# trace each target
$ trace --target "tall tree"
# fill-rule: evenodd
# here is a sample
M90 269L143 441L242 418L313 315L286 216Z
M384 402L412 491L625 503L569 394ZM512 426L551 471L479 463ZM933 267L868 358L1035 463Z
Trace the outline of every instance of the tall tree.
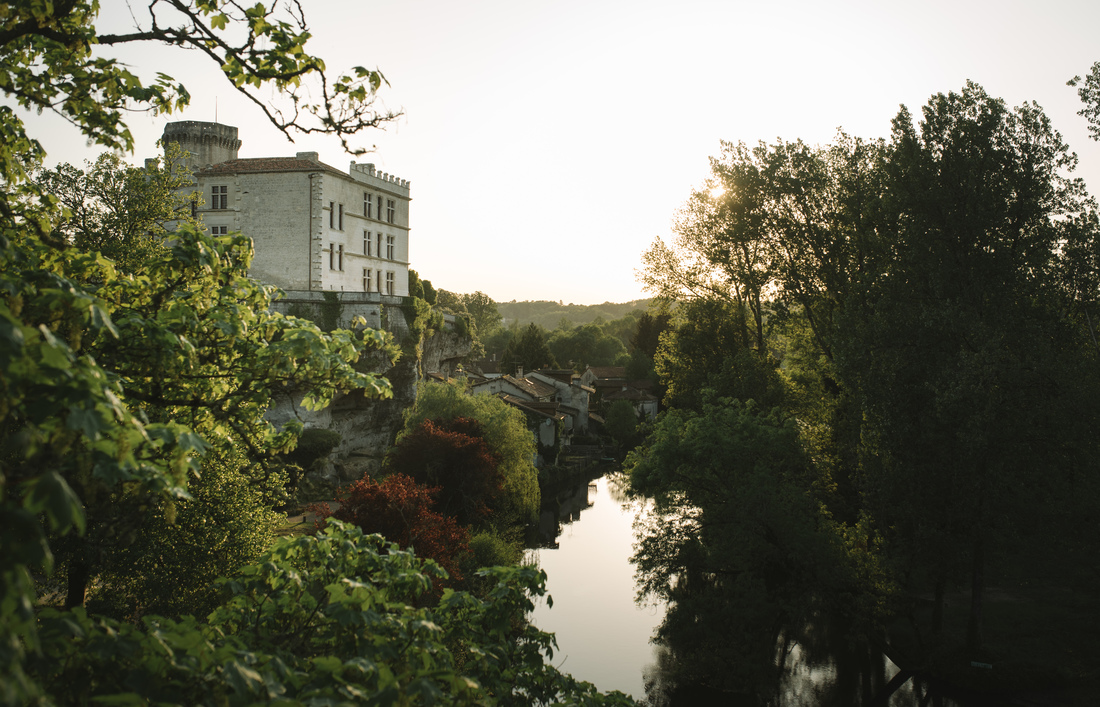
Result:
M536 370L544 367L557 368L558 363L549 347L545 330L536 324L531 323L510 340L505 347L501 358L500 367L502 372L514 374L518 368L522 367L524 371Z
M174 156L180 151L178 145L168 145L166 157L148 161L142 169L126 165L117 153L104 153L93 162L87 162L83 170L67 164L37 172L32 177L44 191L56 197L69 214L58 226L56 233L81 251L102 253L124 272L134 273L146 262L164 253L166 236L183 223L201 226L192 215L199 194L182 191L192 183L191 176Z
M894 121L884 201L896 216L896 226L874 251L852 307L842 373L857 386L879 452L886 460L877 497L889 501L877 510L880 523L901 530L897 541L924 559L941 587L945 577L965 571L973 593L967 642L974 649L981 644L984 579L988 557L1020 523L1037 495L1067 490L1086 460L1065 430L1077 430L1081 420L1097 420L1098 409L1075 392L1080 357L1087 348L1083 330L1070 324L1081 304L1066 275L1088 269L1085 264L1067 262L1072 254L1090 249L1078 241L1097 237L1075 226L1092 207L1081 182L1064 176L1076 161L1039 108L1031 103L1012 110L971 82L960 93L938 94L924 107L919 127L903 109ZM1050 459L1060 459L1056 470L1048 467Z

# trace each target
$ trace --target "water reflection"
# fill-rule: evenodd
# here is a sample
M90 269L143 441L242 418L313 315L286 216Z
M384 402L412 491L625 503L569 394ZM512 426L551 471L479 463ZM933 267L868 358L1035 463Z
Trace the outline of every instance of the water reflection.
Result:
M844 626L821 615L797 630L776 626L755 637L740 633L746 608L711 586L700 592L697 606L674 606L671 612L691 612L690 624L703 629L683 636L670 635L658 646L650 642L666 613L666 606L636 605L635 567L630 561L635 545L635 519L651 518L651 506L627 498L625 476L615 473L595 480L585 479L545 495L536 537L531 538L527 557L546 569L553 608L540 601L531 617L536 626L556 634L559 648L552 661L562 669L605 690L620 690L653 707L728 705L795 707L806 705L861 705L879 707L961 707L965 703L948 699L925 682L914 680L868 644L851 645Z
M655 649L649 642L654 630L663 617L663 607L635 605L634 569L630 561L633 543L633 521L639 506L628 504L622 485L614 475L588 481L584 480L545 497L534 549L528 550L528 558L536 561L548 574L548 593L553 599L553 609L540 601L531 618L537 627L555 633L559 648L552 662L578 679L594 682L601 690L619 690L640 699L644 695L643 670L656 660Z

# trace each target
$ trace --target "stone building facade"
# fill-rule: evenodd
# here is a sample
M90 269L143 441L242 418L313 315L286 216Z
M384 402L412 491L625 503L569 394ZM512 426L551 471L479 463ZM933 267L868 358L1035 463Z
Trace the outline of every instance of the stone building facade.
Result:
M252 239L255 251L251 272L254 278L288 291L367 293L367 299L382 301L408 295L410 182L377 170L373 164L351 162L347 173L321 162L316 152L299 152L293 157L238 158L241 141L236 127L197 121L168 123L162 137L163 144L176 143L181 147L203 199L197 213L213 233L241 232Z

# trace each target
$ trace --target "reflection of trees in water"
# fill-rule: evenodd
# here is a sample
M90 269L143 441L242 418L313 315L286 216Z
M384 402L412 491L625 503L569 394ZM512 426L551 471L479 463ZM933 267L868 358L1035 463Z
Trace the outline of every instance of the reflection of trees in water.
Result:
M720 583L715 582L706 588L695 588L694 597L671 607L660 632L656 664L645 670L645 704L649 707L692 707L714 705L757 707L843 706L950 707L960 704L944 697L923 680L898 681L900 689L890 680L898 670L869 641L853 641L850 628L844 620L820 615L796 630L767 623L768 615L754 614L755 607L733 601L731 595L720 596Z

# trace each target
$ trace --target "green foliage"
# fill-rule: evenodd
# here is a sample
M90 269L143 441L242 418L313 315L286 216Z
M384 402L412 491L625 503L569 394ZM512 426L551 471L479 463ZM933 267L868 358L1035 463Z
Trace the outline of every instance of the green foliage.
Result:
M503 373L514 374L519 366L525 371L537 370L544 367L557 368L558 364L548 346L546 333L541 327L531 324L526 327L506 345L500 360L500 369Z
M782 382L766 354L751 350L745 332L743 311L738 305L716 300L696 300L682 305L677 310L675 328L662 334L654 365L661 382L667 388L664 403L672 407L699 409L704 389L712 389L722 396L745 400L754 400L766 410L781 403L784 393Z
M1086 118L1089 124L1089 130L1091 137L1095 140L1100 140L1100 62L1095 62L1082 82L1081 77L1077 76L1067 82L1069 86L1077 87L1079 96L1084 106L1078 114Z
M376 704L625 705L631 702L619 693L601 695L594 687L562 675L551 664L554 637L518 620L534 607L530 597L543 595L545 576L532 568L496 568L483 575L492 588L485 599L446 589L437 602L426 599L433 582L444 576L438 566L345 524L333 523L321 534L280 540L257 562L220 584L226 598L203 624L189 617L179 621L147 616L141 627L88 617L81 609L73 612L42 611L42 653L28 665L29 678L46 687L47 702L134 704L156 703L245 705L273 702L284 704Z
M606 366L617 365L626 355L625 347L619 338L605 334L603 328L597 324L586 324L575 328L555 330L549 337L547 344L555 360L564 365L570 365L576 373L582 372L589 366Z
M332 133L340 138L344 148L361 155L362 149L350 150L347 140L361 131L384 124L397 116L390 113L378 113L372 109L374 94L386 81L380 72L357 67L340 77L326 76L324 61L305 50L310 35L302 15L279 6L246 8L207 0L185 0L176 14L167 10L172 3L156 0L147 7L148 15L135 17L135 30L119 35L101 35L95 30L99 4L81 1L58 4L35 0L10 7L5 16L3 87L25 110L52 110L82 130L90 140L113 149L133 150L133 140L122 115L134 109L167 114L188 106L191 96L184 86L160 71L151 82L133 73L127 64L93 49L147 43L195 49L222 69L230 85L256 103L276 127L289 136L289 131ZM271 88L297 110L286 111L268 103ZM14 113L7 111L3 121L7 127L18 125ZM8 145L18 155L19 145Z
M572 327L594 322L598 319L609 322L626 317L636 310L645 310L652 300L643 299L622 303L613 303L607 302L595 305L566 304L550 301L497 302L496 306L501 316L522 326L533 323L549 330L554 329L564 318Z
M695 445L679 448L687 461L670 476L657 473L657 493L699 475L721 451L701 444L705 429L692 415L721 415L701 390L715 388L721 396L778 406L799 423L797 439L810 465L789 483L817 506L788 510L811 518L843 553L830 555L835 579L821 578L822 600L844 597L864 636L885 614L893 582L915 595L935 592L932 634L941 630L943 587L968 580L972 593L969 641L972 650L981 644L981 608L987 577L994 572L1045 580L1044 569L1020 566L1014 553L1024 546L1062 547L1062 559L1076 555L1062 543L1062 526L1040 509L1075 515L1097 469L1096 436L1086 431L1100 419L1096 338L1100 232L1093 202L1078 179L1069 178L1076 160L1034 103L1011 109L970 82L960 92L932 96L917 124L906 109L898 113L890 140L865 141L840 133L831 145L812 148L799 141L749 147L727 143L712 161L712 180L685 205L672 247L657 241L645 256L645 283L657 295L680 301L676 329L662 335L655 368L670 387L665 401L674 407L658 427L651 449L677 449L661 430L670 426ZM655 529L647 559L660 569L661 552L706 566L719 546L695 532L718 523L695 498ZM704 598L720 606L732 583ZM691 628L711 621L684 622L686 645L692 645ZM782 381L778 384L771 356L782 359ZM1087 533L1082 545L1097 547L1096 533ZM746 509L754 504L729 499L730 508ZM652 466L677 469L672 458Z
M418 298L425 299L425 291L424 284L420 279L417 272L410 268L408 272L408 288L409 296Z
M404 427L398 438L398 442L418 428L426 420L448 420L458 418L469 418L477 421L483 429L483 437L491 450L500 457L499 470L503 477L503 490L496 505L497 511L493 519L498 527L531 522L537 517L540 495L533 461L536 453L535 441L521 412L495 397L486 395L468 395L457 385L427 382L419 385L416 405L406 410Z
M844 610L844 605L827 606L827 598L840 595L859 596L874 592L849 559L841 535L809 493L813 471L800 446L797 425L777 412L763 413L751 403L707 396L700 412L671 409L660 417L646 445L630 454L626 463L633 490L654 497L657 506L644 529L633 560L637 564L641 595L652 595L670 603L657 640L674 648L683 668L715 689L749 693L771 685L779 632L808 623L823 609Z
M633 446L636 440L638 424L634 406L629 400L618 400L611 404L606 415L604 426L607 432L621 449L628 449Z
M181 191L192 185L192 178L179 159L180 148L173 143L167 147L166 155L141 168L129 167L117 153L105 153L81 170L67 164L61 164L54 170L41 169L31 177L43 191L57 197L66 214L53 233L83 252L100 252L125 273L135 273L148 261L163 254L168 233L182 223L200 226L192 217L192 207L201 198L197 193L185 194Z
M339 294L333 291L324 291L322 294L324 302L320 306L320 318L318 323L322 331L331 332L338 328L342 312L342 305L339 298Z
M184 615L206 616L216 605L215 581L254 561L273 543L275 529L284 517L271 509L271 500L253 481L258 475L252 463L240 451L224 454L208 453L202 461L200 476L189 483L190 498L169 503L161 502L136 531L133 541L120 548L100 574L87 602L88 610L133 622L148 613L178 618Z
M479 338L490 336L494 331L501 326L501 318L496 304L489 296L482 292L478 291L471 294L466 294L461 296L465 309L469 313L476 332Z

